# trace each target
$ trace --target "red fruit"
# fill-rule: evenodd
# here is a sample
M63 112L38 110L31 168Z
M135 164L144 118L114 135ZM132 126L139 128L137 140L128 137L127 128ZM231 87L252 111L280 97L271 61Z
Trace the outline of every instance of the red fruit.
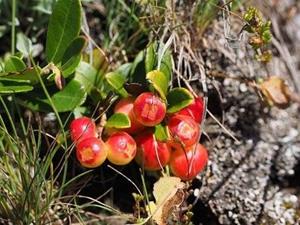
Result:
M131 122L131 128L121 129L128 133L132 134L136 133L140 131L144 128L144 126L136 120L133 110L134 98L130 97L126 98L124 98L119 101L116 105L114 109L114 113L122 113L128 116Z
M166 104L157 96L150 92L144 92L137 97L134 103L134 105L133 110L137 120L138 121L145 126L154 126L158 124L164 119L166 112Z
M80 141L76 147L76 156L81 165L88 168L94 168L99 166L104 162L107 157L107 148L104 142L101 140L97 138L93 137Z
M202 121L202 117L204 109L204 103L202 97L196 97L193 102L188 106L182 109L176 113L174 114L177 115L183 115L188 116L192 118L197 122L199 123Z
M168 127L171 135L171 140L169 143L171 146L176 148L181 147L189 147L195 144L198 140L200 131L199 124L197 123L191 118L187 116L179 115L175 115L170 118L170 119L168 123Z
M150 132L145 132L136 137L137 147L137 153L136 158L135 158L138 164L147 170L153 171L155 170L159 170L163 167L168 164L170 157L170 150L169 146L165 143L157 141L155 138L154 134Z
M78 142L84 139L97 136L96 130L96 126L92 119L91 119L87 117L82 117L73 120L70 125L70 132L71 138L73 141L74 142Z
M132 161L136 154L136 149L137 149L135 140L127 133L125 132L116 132L110 136L106 142L107 148L108 148L108 152L107 159L112 163L116 165L125 165Z
M181 148L176 149L171 155L170 163L169 163L172 173L183 180L191 180L194 178L203 170L207 163L208 159L208 153L206 149L203 145L199 144L196 146L194 146L188 150L185 150Z

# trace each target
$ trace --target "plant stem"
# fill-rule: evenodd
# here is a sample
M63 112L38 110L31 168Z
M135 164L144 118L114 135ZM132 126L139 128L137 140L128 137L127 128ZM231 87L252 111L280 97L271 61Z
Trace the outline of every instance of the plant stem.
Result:
M12 21L11 36L11 54L14 55L15 53L15 28L16 14L17 0L12 0L12 18L10 19L12 19L11 23Z

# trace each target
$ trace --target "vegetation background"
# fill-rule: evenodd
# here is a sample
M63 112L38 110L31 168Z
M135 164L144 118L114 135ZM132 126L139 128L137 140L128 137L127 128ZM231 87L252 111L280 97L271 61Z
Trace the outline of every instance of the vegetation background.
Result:
M0 197L0 224L155 224L156 220L147 209L153 198L153 186L162 174L156 173L144 173L134 163L125 168L115 168L107 164L96 170L86 170L79 166L74 157L73 151L74 147L68 138L68 124L75 115L87 114L99 121L101 112L115 95L123 93L118 84L127 82L116 76L112 76L112 80L104 80L106 72L117 71L134 78L134 74L145 72L144 63L152 50L164 67L164 72L172 74L172 86L182 85L205 97L207 104L206 118L202 125L203 132L201 140L209 148L209 163L206 170L184 188L186 199L179 205L171 204L167 224L268 224L300 224L300 115L299 110L300 72L300 5L298 0L233 1L205 0L188 1L178 0L134 0L81 0L0 0ZM288 84L288 93L274 84L260 85L273 76ZM49 22L55 3L57 15ZM158 48L150 47L155 42ZM86 75L88 80L82 79L82 75Z

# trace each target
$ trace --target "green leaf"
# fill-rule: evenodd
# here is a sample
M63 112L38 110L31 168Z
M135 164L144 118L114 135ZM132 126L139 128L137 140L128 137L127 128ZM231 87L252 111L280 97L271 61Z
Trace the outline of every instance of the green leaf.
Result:
M156 140L164 142L168 140L169 140L170 136L169 131L167 126L160 124L159 124L155 126L155 134L154 132Z
M130 75L129 79L130 83L139 83L143 85L144 85L148 84L146 82L145 62L144 60L145 55L144 51L140 51L138 55L136 57L133 63L131 68Z
M52 101L58 112L63 112L70 111L83 104L86 98L86 93L83 88L79 82L75 80L71 80L64 88L64 89L56 93L51 97Z
M83 55L83 59L84 61L89 63L100 73L104 74L106 72L109 65L109 63L107 58L105 55L103 50L99 48L94 48L96 49L93 49L92 53L85 54Z
M162 58L161 64L159 70L165 74L167 78L168 82L168 85L169 83L172 79L172 58L171 51L169 50L167 50Z
M11 94L16 93L27 92L33 90L33 87L25 83L16 82L6 81L5 82L4 80L0 82L0 94Z
M80 62L81 58L81 54L86 45L87 42L85 38L81 36L76 38L70 43L70 44L63 55L61 65L62 63L61 69L62 73L65 78L72 74L74 71L75 73L76 68Z
M41 71L41 68L37 67L37 72L35 68L27 68L26 70L19 73L15 73L9 74L3 77L0 78L2 79L6 79L11 81L20 82L26 82L31 84L34 85L39 83L39 81L38 77Z
M124 76L127 80L130 74L130 72L132 65L132 63L124 63L126 64L122 64L117 70L117 72L123 75L123 78Z
M126 83L126 78L121 74L117 72L110 72L105 75L105 78L108 83L114 91L115 91L120 95L125 98L126 97L128 97L128 94L124 87L125 81Z
M85 62L81 61L79 65L76 70L75 78L74 79L78 81L84 88L85 92L86 92L96 101L100 100L105 98L109 91L109 89L107 85L103 82L104 80L104 76L97 71L94 67L89 64Z
M21 52L26 57L28 57L30 54L32 50L32 43L30 39L22 33L18 33L17 36L17 41L16 46L17 50Z
M14 72L18 72L22 71L26 69L26 66L22 59L18 58L20 57L15 56L11 56L5 61L4 66L4 68L5 72L14 73Z
M146 77L148 81L151 85L160 95L163 99L166 99L166 95L168 90L168 79L165 74L158 70L154 70L147 73Z
M147 49L146 48L145 65L145 69L146 73L147 73L153 70L155 66L157 60L156 53L157 44L155 43L151 43Z
M115 128L119 129L128 128L132 125L131 124L130 120L128 116L122 113L114 113L107 121L105 127L111 128Z
M174 113L186 107L191 104L194 100L194 98L192 94L185 88L174 88L169 92L167 96L168 106L167 112L170 113Z
M52 14L50 18L47 35L46 48L46 54L48 62L52 62L56 64L61 61L64 53L72 40L77 37L80 31L81 21L81 7L80 0L58 0L55 5Z

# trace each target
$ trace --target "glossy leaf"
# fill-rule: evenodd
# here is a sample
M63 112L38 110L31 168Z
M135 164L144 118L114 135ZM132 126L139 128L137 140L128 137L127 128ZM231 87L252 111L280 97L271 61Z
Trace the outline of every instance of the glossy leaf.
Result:
M47 35L46 50L46 54L48 62L52 62L56 64L61 61L63 55L67 48L69 44L73 39L77 37L80 31L81 21L81 7L80 0L58 0L55 5L52 14L50 18Z
M155 134L154 132L156 140L164 142L165 141L169 140L170 136L169 132L168 127L161 124L159 124L155 126Z
M26 66L22 59L18 58L20 57L15 56L11 56L5 61L4 66L4 71L7 72L12 73L16 72L20 72L26 69Z
M155 69L155 65L157 60L156 52L157 44L155 43L151 43L147 49L146 48L145 65L145 69L146 73L147 73Z
M18 33L17 36L17 41L16 46L17 50L18 50L26 57L28 57L32 50L32 43L30 39L22 33Z
M66 50L62 58L62 63L61 61L62 66L61 67L62 73L65 78L72 74L74 71L75 73L76 68L80 62L81 58L81 53L85 47L87 42L85 38L81 36L74 39L70 44Z
M165 74L158 70L154 70L152 71L147 73L146 78L150 84L160 95L163 99L166 99L166 95L168 90L168 79Z
M115 128L119 129L128 128L132 125L131 124L130 120L128 116L122 113L114 113L107 121L105 127L111 128Z
M124 98L128 96L128 94L124 87L125 81L126 83L126 78L121 74L117 72L111 72L107 74L106 73L105 78L106 80L112 89L112 90L116 92Z
M186 89L184 88L174 88L169 92L167 96L168 106L167 112L170 113L174 113L184 108L192 103L194 99L193 95Z
M169 85L169 83L172 79L172 56L170 50L167 50L162 58L161 64L159 70L165 74L167 78L168 82Z
M75 80L71 80L64 88L64 89L56 93L51 97L52 101L58 112L63 112L70 111L79 106L85 101L86 97L86 93L83 88L79 82Z

